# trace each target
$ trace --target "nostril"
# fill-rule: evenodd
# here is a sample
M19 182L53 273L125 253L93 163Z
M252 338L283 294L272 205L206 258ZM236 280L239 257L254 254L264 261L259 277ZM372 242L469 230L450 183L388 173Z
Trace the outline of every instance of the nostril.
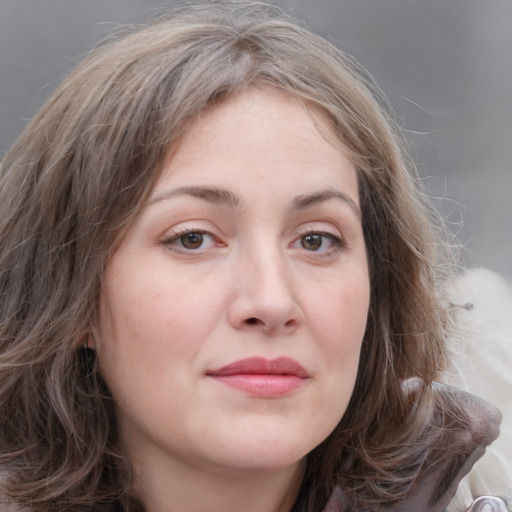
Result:
M251 325L255 325L259 323L260 323L259 319L255 317L252 317L246 320L247 325L248 324Z

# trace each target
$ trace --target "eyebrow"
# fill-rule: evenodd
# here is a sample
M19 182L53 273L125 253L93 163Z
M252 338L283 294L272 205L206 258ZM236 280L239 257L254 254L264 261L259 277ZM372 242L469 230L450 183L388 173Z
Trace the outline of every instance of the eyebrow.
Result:
M180 195L187 195L201 199L216 204L227 207L233 207L240 208L242 203L238 196L227 190L214 187L192 186L184 186L157 194L149 202L150 205Z
M314 206L320 203L333 199L339 199L349 206L357 216L358 218L362 217L358 206L349 196L337 190L327 189L311 194L305 195L301 195L295 198L292 205L293 209L306 209Z
M243 204L242 200L235 194L227 190L215 187L195 186L184 186L156 194L148 203L152 204L182 195L187 195L198 198L217 205L240 209ZM301 210L309 208L332 199L337 199L342 201L349 206L359 219L361 217L361 213L356 203L347 195L342 192L331 189L326 189L310 194L300 195L293 199L291 210Z

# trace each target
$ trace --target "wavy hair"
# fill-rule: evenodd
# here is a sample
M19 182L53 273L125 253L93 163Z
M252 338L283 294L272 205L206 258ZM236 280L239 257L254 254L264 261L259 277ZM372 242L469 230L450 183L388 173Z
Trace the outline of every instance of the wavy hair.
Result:
M143 509L129 497L130 469L118 440L113 401L98 371L93 351L84 347L98 320L98 306L105 266L160 175L164 160L173 152L190 123L205 110L252 85L276 88L328 114L338 145L350 158L358 172L364 233L370 269L371 305L354 393L347 410L334 432L308 456L307 472L294 511L320 510L337 484L362 507L399 501L424 467L425 448L440 432L427 428L435 406L431 384L445 360L444 340L450 325L450 313L439 294L446 267L442 224L426 203L386 101L364 71L353 60L270 5L244 1L215 1L182 9L143 25L126 29L95 49L62 83L4 157L0 177L0 467L4 496L37 512L74 511L85 505L100 511ZM403 382L416 376L422 384L413 399L403 392Z

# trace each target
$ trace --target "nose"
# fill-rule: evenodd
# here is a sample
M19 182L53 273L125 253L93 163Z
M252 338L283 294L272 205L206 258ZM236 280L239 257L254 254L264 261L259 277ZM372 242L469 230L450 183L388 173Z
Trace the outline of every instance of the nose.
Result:
M292 272L282 256L276 252L249 258L241 264L234 275L235 282L233 295L228 314L228 321L236 329L252 331L260 331L272 336L292 334L304 323L304 315L297 296L297 285L294 281Z

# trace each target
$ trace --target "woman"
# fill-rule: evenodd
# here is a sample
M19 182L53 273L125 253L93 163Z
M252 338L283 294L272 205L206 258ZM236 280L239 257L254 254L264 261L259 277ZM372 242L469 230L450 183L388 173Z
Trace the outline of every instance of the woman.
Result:
M483 400L434 383L446 360L444 341L451 327L451 314L440 288L447 266L439 239L440 225L418 191L383 98L369 87L369 78L346 56L269 6L215 1L125 32L92 53L60 86L2 161L0 286L2 298L0 387L2 488L6 505L38 511L77 510L261 511L444 510L460 480L496 435L500 414Z

